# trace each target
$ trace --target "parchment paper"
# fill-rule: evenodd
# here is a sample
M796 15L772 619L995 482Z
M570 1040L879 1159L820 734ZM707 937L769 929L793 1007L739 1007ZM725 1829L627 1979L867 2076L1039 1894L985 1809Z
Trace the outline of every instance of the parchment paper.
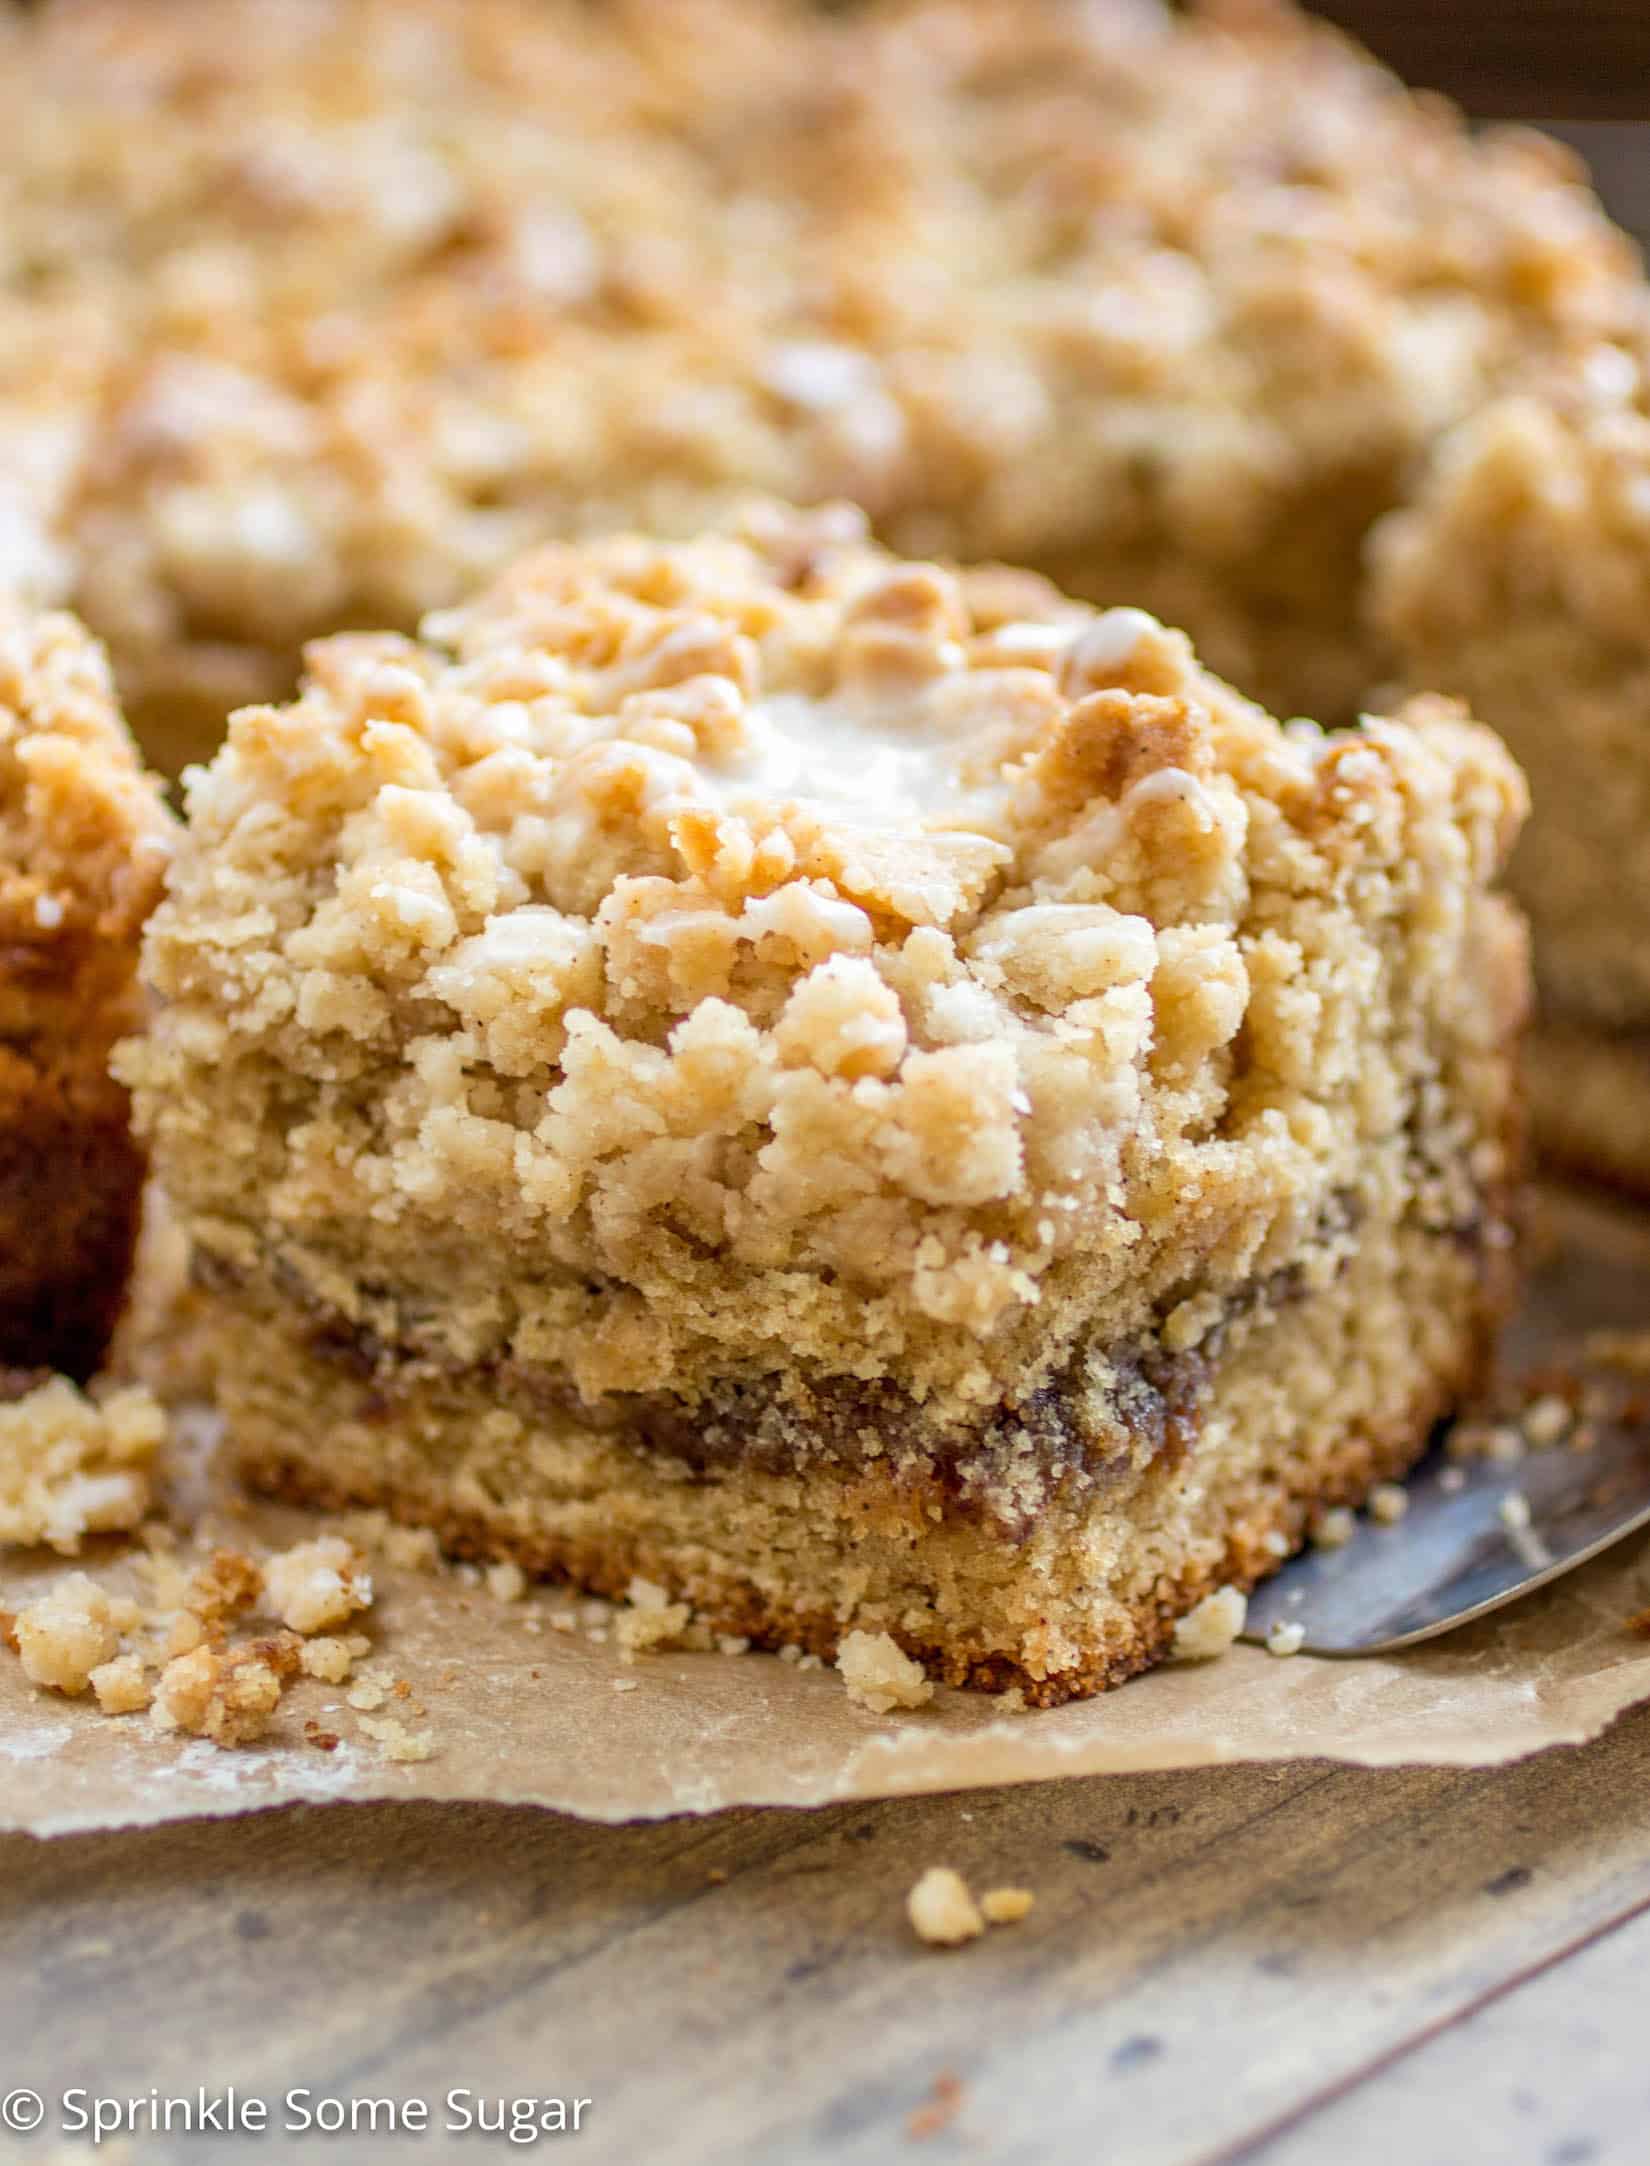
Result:
M624 1665L616 1648L549 1629L549 1612L566 1598L535 1592L512 1604L454 1578L375 1568L374 1656L412 1689L383 1709L433 1738L435 1756L413 1764L388 1761L340 1689L304 1679L290 1691L268 1740L235 1750L157 1735L142 1715L117 1718L27 1686L16 1660L0 1655L0 1824L41 1834L238 1812L297 1801L416 1797L532 1803L610 1822L760 1803L795 1806L1085 1774L1317 1756L1357 1763L1489 1764L1590 1737L1650 1690L1650 1643L1625 1625L1650 1599L1650 1545L1638 1539L1481 1625L1400 1656L1332 1663L1239 1647L1214 1664L1162 1669L1098 1699L1049 1712L1008 1714L988 1697L944 1691L922 1712L878 1717L851 1704L833 1671L799 1669L772 1656L658 1653ZM1549 1191L1536 1206L1532 1289L1505 1354L1513 1369L1574 1348L1588 1328L1650 1328L1650 1220L1595 1199ZM301 1513L257 1507L234 1530L247 1545L279 1546L315 1530ZM0 1605L14 1607L67 1568L61 1559L0 1559ZM340 1737L332 1753L303 1742L306 1717ZM112 1580L121 1568L89 1555L84 1567Z

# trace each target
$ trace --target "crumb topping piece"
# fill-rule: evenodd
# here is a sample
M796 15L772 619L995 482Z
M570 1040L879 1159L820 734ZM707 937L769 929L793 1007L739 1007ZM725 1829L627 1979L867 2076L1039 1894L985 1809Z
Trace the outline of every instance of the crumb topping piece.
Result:
M167 1428L165 1411L147 1390L130 1386L90 1399L65 1378L54 1376L0 1407L0 1543L48 1546L64 1554L75 1554L88 1534L135 1529L149 1507L152 1475Z
M919 1938L931 1946L958 1946L983 1934L986 1923L962 1876L947 1866L930 1866L907 1895L907 1911L912 1926Z
M12 1630L25 1675L33 1682L72 1697L85 1693L94 1673L115 1658L120 1637L115 1603L105 1589L83 1573L71 1573L17 1614Z
M836 1665L850 1700L876 1714L920 1708L931 1700L935 1689L918 1662L906 1655L888 1633L854 1630L841 1638Z
M264 1734L279 1705L284 1686L299 1672L299 1642L294 1634L285 1633L237 1646L206 1644L169 1662L161 1673L153 1698L151 1718L157 1729L200 1735L225 1748L249 1743Z
M369 1607L373 1598L372 1581L361 1569L360 1555L345 1538L327 1533L267 1559L261 1571L267 1609L293 1631L307 1635L323 1632L346 1621L351 1614Z
M1247 1597L1237 1588L1226 1584L1205 1597L1175 1624L1172 1646L1173 1658L1182 1661L1199 1662L1219 1658L1235 1644L1243 1629L1247 1610Z

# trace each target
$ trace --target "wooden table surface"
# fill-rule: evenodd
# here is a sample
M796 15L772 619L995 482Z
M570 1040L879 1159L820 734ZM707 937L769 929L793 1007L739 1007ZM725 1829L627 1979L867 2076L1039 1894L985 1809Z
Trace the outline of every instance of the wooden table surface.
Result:
M524 1810L404 1807L317 1809L46 1843L0 1838L0 1948L7 1990L0 2088L138 2094L240 2085L282 2115L285 2092L430 2101L432 2132L337 2139L205 2135L134 2142L129 2160L470 2158L520 2149L440 2132L446 2092L591 2098L574 2155L590 2161L844 2166L921 2156L1064 2166L1387 2166L1643 2166L1650 2153L1644 1978L1650 1971L1650 1709L1591 1746L1492 1772L1360 1772L1316 1764L1098 1780L794 1815L749 1812L614 1831ZM934 1861L1036 1891L1032 1916L953 1954L919 1948L903 1920L907 1888ZM1597 155L1618 212L1650 226L1650 160L1641 126L1566 130ZM0 2144L0 2160L53 2158L48 2130ZM1634 0L1620 22L1650 22Z
M748 1812L616 1830L508 1808L314 1808L137 1833L0 1844L0 1940L10 1980L4 2084L122 2095L238 2086L279 2106L286 2093L430 2100L439 2126L447 2091L590 2098L576 2156L593 2161L844 2166L921 2156L1069 2166L1364 2166L1525 2166L1640 2165L1650 2152L1644 1977L1650 1969L1650 1709L1625 1718L1600 1742L1496 1771L1353 1771L1320 1764L1124 1777L797 1814ZM1012 1880L1036 1891L1032 1915L956 1952L923 1949L905 1926L904 1896L920 1870L950 1860L979 1887ZM471 2158L477 2141L431 2132L323 2143L181 2136L137 2146L139 2160Z

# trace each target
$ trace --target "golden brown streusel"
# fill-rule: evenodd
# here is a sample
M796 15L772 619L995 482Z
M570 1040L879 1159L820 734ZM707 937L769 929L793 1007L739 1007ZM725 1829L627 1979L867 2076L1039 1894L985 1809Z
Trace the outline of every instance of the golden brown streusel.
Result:
M45 1544L65 1554L75 1554L87 1534L135 1529L149 1506L151 1477L166 1430L165 1412L145 1389L127 1386L90 1399L64 1378L53 1375L0 1406L0 1543Z
M154 1692L142 1656L135 1653L125 1653L112 1658L91 1671L89 1681L102 1713L112 1715L144 1711L150 1706Z
M161 1673L152 1700L151 1719L158 1729L202 1735L223 1748L246 1744L263 1735L277 1711L284 1687L299 1671L300 1640L289 1632L241 1645L206 1644L169 1662Z
M944 1651L944 1673L1069 1691L1139 1662L1202 1591L1272 1568L1312 1501L1334 1502L1405 1462L1474 1364L1503 1270L1516 1127L1509 1055L1525 1001L1519 929L1490 888L1523 810L1520 777L1490 736L1438 701L1339 735L1279 724L1199 667L1185 639L1135 608L1093 613L1035 581L897 561L866 545L854 514L753 508L737 527L674 546L628 537L542 551L414 642L378 635L321 644L295 706L246 710L189 794L190 836L147 948L159 1019L123 1056L219 1333L223 1397L241 1452L266 1478L424 1518L453 1543L560 1567L614 1595L638 1573L721 1629L827 1653L850 1625ZM1202 1435L1235 1459L1229 1486L1198 1455Z
M1373 607L1409 682L1459 694L1501 732L1530 775L1536 812L1510 872L1514 889L1530 913L1543 1012L1532 1064L1532 1105L1540 1138L1558 1159L1637 1188L1650 1188L1650 768L1643 751L1650 724L1650 322L1631 335L1589 346L1539 382L1491 404L1443 441L1411 505L1377 532Z
M361 1570L361 1556L345 1538L334 1534L322 1534L266 1559L262 1568L263 1601L268 1611L291 1630L306 1635L325 1632L345 1622L352 1614L370 1607L374 1596L371 1578Z
M933 1866L925 1870L907 1897L907 1913L915 1933L927 1944L937 1946L957 1946L982 1935L986 1924L963 1878L951 1867Z

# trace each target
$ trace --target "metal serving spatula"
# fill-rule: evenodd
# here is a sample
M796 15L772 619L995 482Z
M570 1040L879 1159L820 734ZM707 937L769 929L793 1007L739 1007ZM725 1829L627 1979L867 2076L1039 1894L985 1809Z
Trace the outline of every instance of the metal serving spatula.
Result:
M1590 1448L1576 1449L1576 1435L1510 1463L1484 1458L1453 1462L1439 1446L1407 1481L1408 1510L1395 1526L1358 1519L1352 1540L1340 1549L1309 1549L1256 1591L1250 1600L1244 1637L1262 1641L1278 1621L1303 1628L1302 1652L1349 1657L1403 1648L1468 1623L1570 1571L1650 1523L1650 1359L1635 1376L1599 1359L1597 1334L1650 1332L1650 1212L1626 1208L1599 1193L1541 1185L1529 1210L1527 1295L1502 1344L1503 1375L1525 1380L1514 1400L1546 1388L1538 1378L1566 1378L1598 1403L1589 1407Z
M1583 1451L1566 1444L1532 1452L1509 1465L1482 1459L1456 1462L1437 1448L1407 1482L1408 1510L1395 1526L1359 1519L1351 1539L1341 1548L1307 1550L1259 1588L1249 1601L1244 1638L1263 1642L1277 1624L1298 1625L1305 1632L1300 1651L1326 1656L1363 1655L1406 1648L1481 1617L1560 1576L1650 1523L1650 1422L1599 1424L1596 1441Z

